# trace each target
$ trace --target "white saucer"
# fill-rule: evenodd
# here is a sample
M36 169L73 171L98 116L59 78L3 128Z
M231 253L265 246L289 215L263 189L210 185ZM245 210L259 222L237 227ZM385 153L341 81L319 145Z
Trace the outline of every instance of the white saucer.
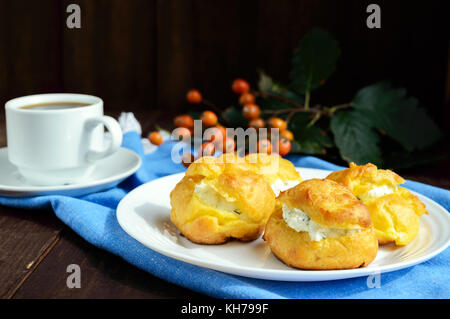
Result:
M6 147L0 149L0 196L13 197L24 197L48 195L62 195L76 197L95 192L101 191L115 186L138 170L141 164L141 158L134 152L125 148L121 148L114 154L97 162L94 171L89 179L80 183L56 186L35 186L28 184L26 180L20 175L16 167L9 162L8 157L8 151Z

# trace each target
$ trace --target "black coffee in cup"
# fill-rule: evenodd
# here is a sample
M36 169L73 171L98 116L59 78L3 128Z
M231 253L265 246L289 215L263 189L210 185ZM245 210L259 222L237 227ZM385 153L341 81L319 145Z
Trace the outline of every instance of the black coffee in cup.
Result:
M20 109L35 110L39 111L40 110L52 110L65 109L76 108L85 106L89 106L90 104L78 102L52 102L50 103L43 103L27 105L20 107Z

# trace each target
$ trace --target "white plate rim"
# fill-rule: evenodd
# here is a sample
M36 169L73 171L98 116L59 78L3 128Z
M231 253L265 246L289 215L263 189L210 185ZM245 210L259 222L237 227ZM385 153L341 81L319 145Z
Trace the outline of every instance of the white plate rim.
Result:
M149 245L147 241L143 240L137 236L133 235L133 231L128 226L123 207L134 195L147 185L156 181L160 182L165 179L175 178L175 175L182 177L185 173L178 173L162 177L141 185L130 192L120 201L116 211L116 217L120 226L130 236L145 246L165 256L191 264L205 268L219 271L230 274L251 278L278 281L307 282L305 281L326 281L352 278L390 272L411 267L424 262L436 256L446 249L450 243L450 234L444 244L422 256L396 263L395 266L388 265L378 266L374 268L365 268L337 270L313 270L285 269L270 269L242 266L237 267L222 265L209 261L202 261L196 257L171 251L167 251L159 248L155 245ZM450 214L446 209L436 202L426 196L411 190L410 191L414 194L430 202L438 207L440 211L440 215L447 219L447 223L450 228ZM296 169L306 170L318 172L324 174L328 174L333 171L327 170L296 167Z
M12 186L4 185L0 184L0 191L20 193L45 192L60 191L73 190L77 190L82 189L88 187L93 187L98 186L116 181L130 176L136 172L140 167L142 163L140 156L133 151L124 147L120 147L119 151L127 153L133 157L136 161L135 165L127 170L115 175L95 180L88 181L79 183L66 185L48 186ZM2 147L4 148L0 148L0 152L7 152L7 147Z

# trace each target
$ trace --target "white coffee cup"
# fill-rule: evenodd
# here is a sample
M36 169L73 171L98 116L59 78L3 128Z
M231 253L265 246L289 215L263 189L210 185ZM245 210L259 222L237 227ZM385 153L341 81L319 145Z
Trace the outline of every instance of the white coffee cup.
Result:
M34 185L59 185L77 183L87 179L95 167L95 162L112 154L118 150L122 142L122 134L121 129L117 121L111 117L103 115L103 102L99 97L81 94L63 94L40 94L21 97L10 100L5 104L6 116L8 154L10 162L16 166L23 177L30 183ZM111 142L105 150L103 145L104 127L110 132Z

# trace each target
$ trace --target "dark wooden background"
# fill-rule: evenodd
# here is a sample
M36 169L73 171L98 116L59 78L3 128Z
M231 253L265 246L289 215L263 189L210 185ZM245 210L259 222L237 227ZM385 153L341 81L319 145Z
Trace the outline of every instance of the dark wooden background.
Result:
M315 96L323 103L338 103L350 101L356 90L364 85L387 79L400 86L404 86L426 106L437 121L448 130L449 122L448 101L450 97L448 86L449 32L448 11L444 9L444 1L378 1L382 15L382 28L375 30L366 27L368 1L300 0L287 1L255 0L219 0L215 1L197 0L0 0L0 103L17 96L45 92L77 92L97 95L104 99L106 112L114 114L123 110L133 111L144 116L156 117L155 110L161 110L159 117L173 116L174 112L186 109L185 92L192 87L199 88L211 100L224 107L236 99L230 91L230 83L236 77L243 77L256 84L257 68L262 68L279 81L287 81L292 49L311 27L318 26L328 30L340 41L342 53L337 72ZM72 2L80 5L82 14L81 29L67 29L66 24L66 7Z

